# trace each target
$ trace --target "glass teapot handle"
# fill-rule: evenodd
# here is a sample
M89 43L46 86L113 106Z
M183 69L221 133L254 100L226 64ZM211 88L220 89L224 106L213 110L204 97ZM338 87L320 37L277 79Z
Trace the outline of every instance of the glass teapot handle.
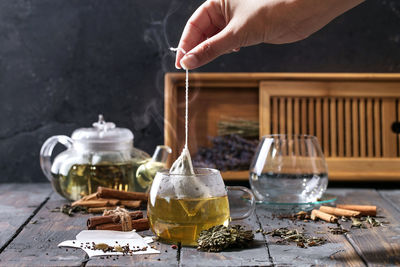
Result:
M158 145L156 148L155 152L154 152L152 157L152 161L157 162L166 163L168 158L168 155L171 154L172 150L169 146L163 145Z
M40 155L40 162L41 168L46 177L51 181L52 181L51 169L52 165L51 157L53 150L57 143L61 143L63 145L68 149L72 147L73 143L73 141L70 137L63 135L56 135L58 136L54 136L47 139L41 148Z

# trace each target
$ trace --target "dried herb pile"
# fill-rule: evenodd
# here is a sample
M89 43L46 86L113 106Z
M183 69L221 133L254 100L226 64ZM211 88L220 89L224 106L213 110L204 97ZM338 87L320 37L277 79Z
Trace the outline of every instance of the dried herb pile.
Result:
M197 241L198 243L198 250L210 252L219 252L228 248L243 248L248 246L254 238L254 233L250 230L245 230L243 226L239 225L227 226L219 225L211 228L207 230L203 230L200 235Z
M388 222L382 222L373 217L367 216L368 217L355 218L351 217L352 223L351 228L361 228L376 227L383 226L383 224L388 224Z
M309 236L300 231L296 229L291 230L286 227L282 227L284 228L279 228L269 232L265 232L260 229L255 232L261 232L264 234L270 235L274 237L278 237L282 238L276 243L294 242L300 247L304 248L307 247L316 246L324 244L327 240L319 237Z
M147 251L147 247L140 248L139 246L133 249L130 249L129 244L123 245L117 244L117 241L115 246L109 246L108 244L102 243L98 243L92 242L91 244L87 242L88 243L81 243L80 247L95 250L101 250L104 252L120 252L124 254L122 255L132 255L134 251L135 252L140 251Z

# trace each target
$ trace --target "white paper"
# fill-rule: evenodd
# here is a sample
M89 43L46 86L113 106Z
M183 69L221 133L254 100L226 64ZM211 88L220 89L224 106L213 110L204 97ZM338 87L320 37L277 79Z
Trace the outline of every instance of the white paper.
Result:
M86 247L93 247L92 243L94 242L96 244L103 243L113 247L117 245L124 246L128 244L131 250L139 250L131 253L134 255L141 254L156 254L161 252L152 248L147 244L153 242L153 237L142 237L134 231L128 232L115 231L103 230L83 230L76 236L76 240L68 240L63 242L58 245L60 247L70 247L79 248L83 250L87 253L89 257L102 256L123 255L123 252L104 252L101 250L95 250ZM144 251L138 249L142 249L145 248L147 249Z
M77 234L76 238L77 240L92 239L140 239L142 238L135 230L128 232L119 231L105 230L84 230Z

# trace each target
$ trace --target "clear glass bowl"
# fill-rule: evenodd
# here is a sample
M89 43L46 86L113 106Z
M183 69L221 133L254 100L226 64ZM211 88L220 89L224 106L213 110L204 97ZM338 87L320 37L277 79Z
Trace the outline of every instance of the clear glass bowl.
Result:
M279 134L264 136L259 145L250 167L250 185L256 197L259 202L280 207L298 205L307 205L318 201L323 195L326 190L328 182L328 172L325 160L317 138L309 135L292 135Z

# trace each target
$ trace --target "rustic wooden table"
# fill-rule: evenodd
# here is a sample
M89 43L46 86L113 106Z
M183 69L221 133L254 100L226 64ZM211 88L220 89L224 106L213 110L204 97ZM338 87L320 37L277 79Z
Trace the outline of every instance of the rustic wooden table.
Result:
M325 237L329 241L321 246L305 248L298 247L294 244L289 245L276 243L277 239L256 232L254 245L247 249L218 253L210 253L200 252L193 248L172 249L170 245L155 243L161 254L155 255L140 255L106 259L95 258L89 260L84 252L80 250L58 248L57 244L65 240L74 239L77 233L85 228L88 215L77 215L71 218L64 214L51 212L51 210L67 202L53 192L49 184L0 184L0 266L94 266L109 265L124 266L128 265L165 266L259 266L290 265L297 266L320 265L349 265L353 266L376 265L400 265L400 190L348 189L332 189L328 192L338 197L338 203L376 204L379 208L378 215L383 216L382 220L390 223L384 226L367 229L353 229L345 235L334 235L327 232L329 226L335 226L324 222L305 222L274 218L271 213L257 206L256 214L240 223L254 230L261 228L267 231L280 227L287 226L291 228L304 229L307 234Z

